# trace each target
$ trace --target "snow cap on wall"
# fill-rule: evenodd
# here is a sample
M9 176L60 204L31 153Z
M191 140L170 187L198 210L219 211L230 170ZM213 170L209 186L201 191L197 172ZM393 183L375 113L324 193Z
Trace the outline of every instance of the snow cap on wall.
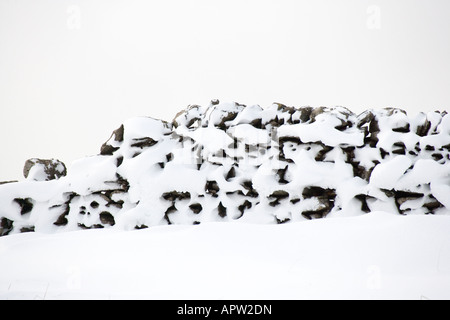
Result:
M77 160L67 169L62 162L55 160L29 159L24 168L25 181L0 184L0 235L32 231L53 232L57 231L111 227L126 229L138 229L161 224L197 224L210 221L242 221L262 223L281 223L332 216L336 217L362 214L376 210L395 211L401 214L450 214L450 116L445 112L422 113L412 117L402 110L390 108L377 110L368 110L358 115L343 107L290 107L277 103L265 108L213 100L208 107L192 105L179 112L171 122L145 117L133 118L124 122L101 147L99 155Z

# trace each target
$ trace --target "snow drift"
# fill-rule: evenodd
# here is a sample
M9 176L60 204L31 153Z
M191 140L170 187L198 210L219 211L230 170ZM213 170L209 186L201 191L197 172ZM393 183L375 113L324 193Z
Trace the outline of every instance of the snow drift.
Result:
M432 112L411 117L399 109L368 110L357 116L344 107L297 108L276 104L264 109L258 106L246 106L236 103L220 103L215 99L208 107L193 105L178 113L172 122L145 117L134 118L124 122L100 148L100 154L75 161L69 168L57 160L30 159L24 168L25 180L0 184L0 235L33 231L50 232L111 227L123 229L142 229L150 226L172 224L194 224L222 221L241 221L263 223L278 223L326 217L353 216L379 210L404 214L450 214L450 116L445 112Z
M159 226L143 230L124 232L114 228L51 234L27 233L0 238L1 269L0 276L0 299L270 299L450 299L450 216L401 215L377 211L356 217L329 219L318 219L304 223L289 223L281 225L232 223L206 223L196 226L181 225L173 226Z

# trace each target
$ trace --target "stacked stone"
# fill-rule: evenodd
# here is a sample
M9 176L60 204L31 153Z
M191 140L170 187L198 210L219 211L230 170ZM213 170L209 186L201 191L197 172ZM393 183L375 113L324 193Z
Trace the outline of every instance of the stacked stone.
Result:
M445 112L432 112L410 117L401 109L367 110L358 116L344 107L297 108L275 103L267 109L235 103L220 103L216 99L207 107L192 105L178 113L172 122L146 118L130 119L120 126L101 147L99 155L78 161L68 171L62 161L31 159L26 162L24 170L25 181L0 184L0 235L41 230L45 232L98 228L117 226L124 229L139 229L161 224L196 224L212 221L245 221L263 223L283 223L324 217L328 215L343 216L362 214L372 211L395 211L401 214L450 214L450 116Z

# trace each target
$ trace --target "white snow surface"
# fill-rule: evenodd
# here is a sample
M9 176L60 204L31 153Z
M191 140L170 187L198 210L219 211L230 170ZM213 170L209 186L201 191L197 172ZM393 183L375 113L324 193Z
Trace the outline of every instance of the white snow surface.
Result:
M377 211L363 216L298 222L280 225L271 225L236 223L206 223L195 226L162 226L127 232L111 229L79 231L52 234L34 233L17 234L0 238L0 299L450 299L450 216L401 215Z

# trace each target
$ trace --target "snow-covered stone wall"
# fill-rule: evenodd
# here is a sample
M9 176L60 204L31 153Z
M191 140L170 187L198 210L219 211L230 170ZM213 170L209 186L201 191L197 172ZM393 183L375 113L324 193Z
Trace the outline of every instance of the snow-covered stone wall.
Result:
M241 221L263 223L280 223L331 216L335 217L357 215L378 210L395 211L401 214L450 214L450 116L445 112L422 113L412 117L398 109L367 110L358 116L344 107L297 108L276 104L264 109L258 106L246 106L236 103L222 103L214 99L208 107L193 105L178 113L172 122L143 117L126 120L101 147L99 155L78 160L66 169L64 164L56 160L29 159L24 168L25 181L0 184L0 235L31 231L54 232L58 231L110 227L126 229L138 229L161 224L196 224L208 221Z

